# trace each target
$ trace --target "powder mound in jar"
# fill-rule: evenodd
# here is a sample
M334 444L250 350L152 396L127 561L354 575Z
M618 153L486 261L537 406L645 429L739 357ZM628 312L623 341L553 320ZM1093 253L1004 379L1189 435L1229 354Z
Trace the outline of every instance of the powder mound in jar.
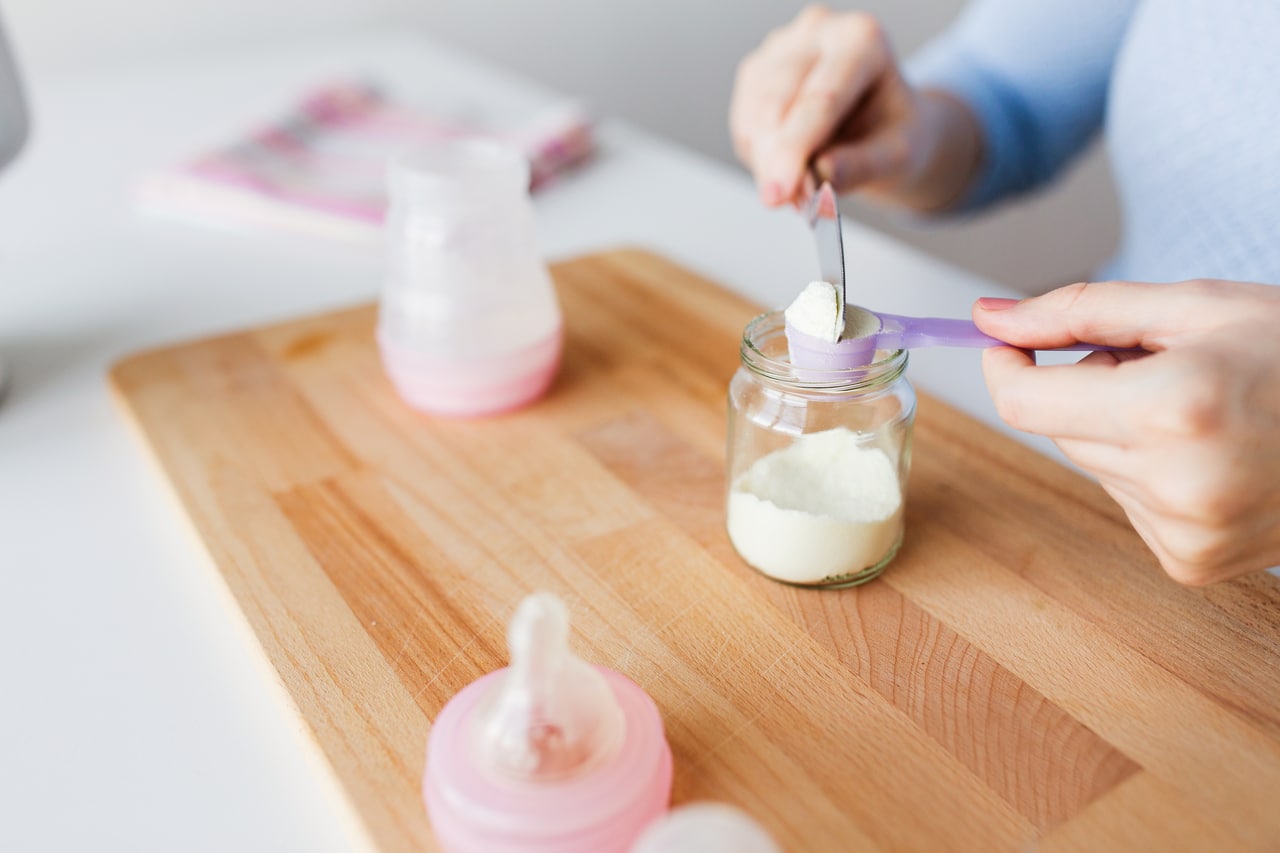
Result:
M847 304L844 318L839 317L837 291L836 286L826 281L815 281L809 283L784 312L786 322L794 329L810 336L834 343L839 340L867 337L880 331L880 321L873 313Z
M855 573L881 562L896 547L902 532L902 503L901 488L895 466L883 449L864 446L855 433L843 427L800 437L794 444L759 459L734 482L728 502L728 531L735 548L754 568L779 579L797 583L811 583L835 576Z
M789 447L759 459L740 480L741 487L783 509L791 509L844 521L859 522L886 518L898 509L901 499L898 477L887 455L880 449L860 446L855 433L841 426L835 429L803 436Z

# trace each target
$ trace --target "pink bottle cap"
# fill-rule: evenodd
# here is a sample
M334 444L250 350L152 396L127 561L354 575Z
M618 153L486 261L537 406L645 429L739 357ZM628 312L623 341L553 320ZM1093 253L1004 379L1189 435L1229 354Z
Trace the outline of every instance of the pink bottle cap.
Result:
M554 595L539 593L524 599L507 630L511 664L468 685L445 706L431 728L423 786L424 798L437 840L448 853L579 853L627 851L647 825L667 810L672 784L672 759L657 706L639 686L617 672L585 663L569 651L567 614L563 605Z

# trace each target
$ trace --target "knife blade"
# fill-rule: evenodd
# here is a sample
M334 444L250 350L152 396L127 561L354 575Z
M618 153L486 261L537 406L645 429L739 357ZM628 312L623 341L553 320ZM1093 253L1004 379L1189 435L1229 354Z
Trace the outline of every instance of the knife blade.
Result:
M822 280L835 286L837 301L837 316L842 321L845 315L846 294L844 258L840 217L834 191L829 182L824 182L809 200L806 215L814 235ZM843 322L839 322L841 334L843 337Z

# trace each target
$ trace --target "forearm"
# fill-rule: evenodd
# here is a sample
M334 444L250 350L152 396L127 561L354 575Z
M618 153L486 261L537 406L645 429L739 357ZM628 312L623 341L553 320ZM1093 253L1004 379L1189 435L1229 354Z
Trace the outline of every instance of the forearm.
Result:
M904 76L920 91L943 90L967 105L980 129L982 157L976 174L958 199L941 199L943 209L974 210L1033 189L1055 178L1102 128L1112 67L1136 0L974 0L946 32L911 57Z

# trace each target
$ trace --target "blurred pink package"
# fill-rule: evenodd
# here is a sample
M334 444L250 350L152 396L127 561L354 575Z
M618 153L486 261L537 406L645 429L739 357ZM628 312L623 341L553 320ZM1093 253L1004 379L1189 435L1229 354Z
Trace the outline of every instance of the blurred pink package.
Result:
M138 187L138 203L147 212L207 224L253 228L281 228L356 242L376 242L387 208L386 163L404 152L444 140L479 137L498 140L522 152L529 162L530 188L540 187L555 175L589 157L593 147L592 127L582 110L570 101L548 108L519 123L433 116L424 110L394 101L372 84L349 82L319 87L286 115L242 140L199 157L188 164L147 177Z

